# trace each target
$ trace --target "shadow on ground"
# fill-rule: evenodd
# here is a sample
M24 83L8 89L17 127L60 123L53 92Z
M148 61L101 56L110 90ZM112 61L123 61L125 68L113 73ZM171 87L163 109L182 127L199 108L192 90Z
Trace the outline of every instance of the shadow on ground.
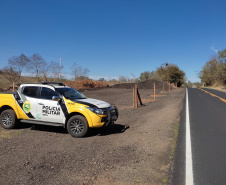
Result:
M41 125L35 124L25 123L21 123L15 128L18 129L28 129L40 131L46 132L57 133L62 134L66 134L68 133L66 129L65 129L61 126L55 126Z
M119 134L125 132L129 127L128 125L114 124L107 127L95 128L90 128L88 134L84 137L102 136L104 136L114 134ZM20 123L17 127L16 129L28 129L45 132L55 133L64 134L68 134L67 130L66 129L62 127L50 126L46 125L30 124L24 123Z
M98 135L99 136L103 136L115 134L119 134L125 132L128 128L129 130L129 126L128 125L114 124L112 125L111 125L107 127L98 128L94 128L90 129L88 135L85 137L90 137Z

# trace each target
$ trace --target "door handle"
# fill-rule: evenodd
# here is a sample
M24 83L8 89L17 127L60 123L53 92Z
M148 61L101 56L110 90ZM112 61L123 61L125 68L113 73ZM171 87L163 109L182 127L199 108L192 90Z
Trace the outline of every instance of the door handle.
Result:
M42 103L37 103L40 105L45 105Z
M18 100L18 103L23 103L23 100Z

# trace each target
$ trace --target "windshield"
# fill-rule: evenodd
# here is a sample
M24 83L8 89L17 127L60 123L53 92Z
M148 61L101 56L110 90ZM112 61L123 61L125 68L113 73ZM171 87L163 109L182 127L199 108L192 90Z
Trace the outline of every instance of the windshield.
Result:
M74 99L85 99L86 97L82 94L76 90L72 88L56 88L56 91L60 93L62 95L67 99L73 100Z

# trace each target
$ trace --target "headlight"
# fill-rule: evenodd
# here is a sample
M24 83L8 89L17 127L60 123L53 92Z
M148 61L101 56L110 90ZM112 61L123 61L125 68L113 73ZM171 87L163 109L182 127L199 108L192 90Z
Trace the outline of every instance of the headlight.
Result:
M106 115L106 111L107 110L93 107L85 107L88 109L93 112L97 114L104 115Z

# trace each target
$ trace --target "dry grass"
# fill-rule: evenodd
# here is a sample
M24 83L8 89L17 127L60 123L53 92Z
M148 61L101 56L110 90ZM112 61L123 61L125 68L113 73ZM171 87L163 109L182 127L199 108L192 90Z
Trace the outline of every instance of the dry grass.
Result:
M65 83L75 89L85 89L94 88L101 87L105 87L109 84L105 81L101 81L87 80L84 80L80 81L68 81Z
M0 141L4 140L5 139L9 139L20 134L21 131L19 130L11 130L1 129L0 132Z
M10 85L11 85L9 81L5 79L1 74L0 77L0 90L4 90L10 87Z
M142 103L144 103L156 101L157 100L151 99L141 99Z
M109 82L104 81L100 81L88 80L77 81L61 80L63 82L72 87L76 89L85 89L99 87L105 87L110 84L107 83ZM0 76L0 92L3 91L12 91L13 84L12 84L6 79L1 75ZM34 77L30 77L22 76L20 80L19 81L15 83L16 91L20 84L25 83L38 83L37 79ZM58 81L60 80L54 79L48 79L48 81ZM46 81L40 77L39 82L44 81Z
M218 90L219 91L226 92L226 87L224 86L211 86L213 87L208 87L206 88Z
M3 75L0 75L0 91L11 91L13 86L14 85L10 82L8 81L10 80L5 79ZM18 87L20 84L25 83L36 83L37 81L35 77L30 77L22 76L21 79L16 82L15 83L15 87Z
M161 94L163 95L159 94L157 95L155 95L156 98L166 96L166 93L165 95ZM154 97L155 96L153 95L148 96L150 97Z

